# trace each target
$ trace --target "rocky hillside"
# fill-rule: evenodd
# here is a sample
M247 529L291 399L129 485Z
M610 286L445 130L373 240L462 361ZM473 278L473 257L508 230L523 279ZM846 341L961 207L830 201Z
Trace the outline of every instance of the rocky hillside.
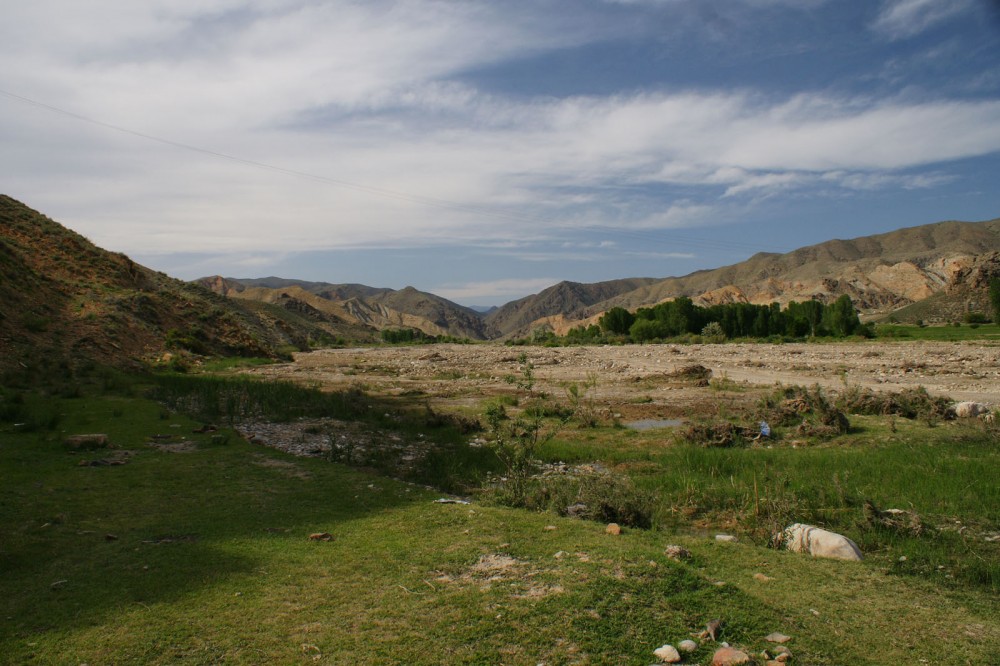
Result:
M429 335L485 340L495 336L495 332L479 313L437 296L408 287L401 290L369 287L355 284L334 284L293 280L273 277L257 279L239 279L214 276L197 280L199 284L219 294L242 300L278 304L284 307L307 307L339 323L372 331L402 328L418 329Z
M0 371L24 371L41 365L71 365L87 359L122 367L160 358L167 352L192 352L205 354L274 356L290 348L307 348L310 343L332 339L331 333L303 316L273 306L237 302L137 264L124 255L103 250L78 234L9 197L0 195Z
M559 333L579 324L594 321L600 314L617 305L631 310L686 295L700 305L741 302L760 304L818 299L827 302L847 293L867 317L887 316L895 311L909 319L905 307L932 297L938 306L927 309L922 318L928 321L960 319L962 311L985 308L985 287L989 275L1000 275L994 264L1000 247L1000 219L976 223L950 221L897 230L889 233L848 240L834 240L782 254L760 253L739 264L660 280L642 280L640 286L588 303L553 296L569 289L569 282L507 305L489 317L504 336L527 336L536 326L547 326Z
M552 325L553 319L560 321L581 312L594 305L658 283L656 279L648 278L633 278L587 284L564 281L546 289L536 295L529 296L506 304L490 313L486 318L487 323L502 335L508 335L512 333L526 334L534 327L540 325Z

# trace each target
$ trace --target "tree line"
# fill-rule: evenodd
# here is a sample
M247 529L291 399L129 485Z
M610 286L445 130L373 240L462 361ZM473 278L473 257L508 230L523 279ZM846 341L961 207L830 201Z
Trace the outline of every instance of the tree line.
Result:
M736 303L703 307L695 305L689 297L682 297L650 307L643 307L633 312L617 306L604 314L594 326L573 328L566 337L569 342L587 342L609 337L627 338L634 343L692 335L700 335L720 341L729 338L765 338L776 336L796 338L813 337L845 337L853 335L873 336L874 332L871 327L861 323L851 298L845 294L831 303L825 304L816 300L789 303L783 310L778 303L759 305L747 303Z

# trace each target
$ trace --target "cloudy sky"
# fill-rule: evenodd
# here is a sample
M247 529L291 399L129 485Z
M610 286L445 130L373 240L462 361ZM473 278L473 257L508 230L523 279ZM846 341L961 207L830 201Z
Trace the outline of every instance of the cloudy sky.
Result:
M184 280L214 274L241 277L274 276L398 288L411 285L469 305L502 304L565 279L589 282L625 277L665 277L735 263L761 251L781 252L833 238L849 238L947 219L982 220L1000 216L1000 3L993 0L136 0L4 0L0 45L0 190L109 248Z

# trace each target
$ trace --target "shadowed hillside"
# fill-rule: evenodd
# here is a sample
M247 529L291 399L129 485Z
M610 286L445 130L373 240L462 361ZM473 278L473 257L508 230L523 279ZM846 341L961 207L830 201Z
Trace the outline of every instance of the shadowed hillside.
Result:
M0 196L0 371L27 371L40 364L62 364L67 368L84 359L120 366L133 365L162 357L165 352L187 351L201 354L275 356L290 348L308 349L310 343L333 339L330 333L301 315L271 306L234 301L137 264L123 254L107 252L81 236L8 196Z

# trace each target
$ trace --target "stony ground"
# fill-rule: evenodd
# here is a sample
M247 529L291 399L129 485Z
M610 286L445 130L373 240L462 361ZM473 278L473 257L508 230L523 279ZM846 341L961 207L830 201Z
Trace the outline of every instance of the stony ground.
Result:
M858 343L800 344L641 345L561 348L513 347L486 344L353 348L298 354L293 363L255 368L249 372L321 385L329 389L359 388L377 395L394 395L452 409L477 408L484 398L518 391L506 378L523 375L524 357L532 363L538 388L563 399L566 385L592 380L596 385L587 395L597 407L628 419L682 417L698 411L716 409L723 394L727 402L755 400L760 388L777 384L821 385L832 393L852 385L890 391L923 385L931 394L948 396L956 401L972 400L1000 406L1000 346L966 342ZM711 370L711 385L707 386L694 369L697 365Z

